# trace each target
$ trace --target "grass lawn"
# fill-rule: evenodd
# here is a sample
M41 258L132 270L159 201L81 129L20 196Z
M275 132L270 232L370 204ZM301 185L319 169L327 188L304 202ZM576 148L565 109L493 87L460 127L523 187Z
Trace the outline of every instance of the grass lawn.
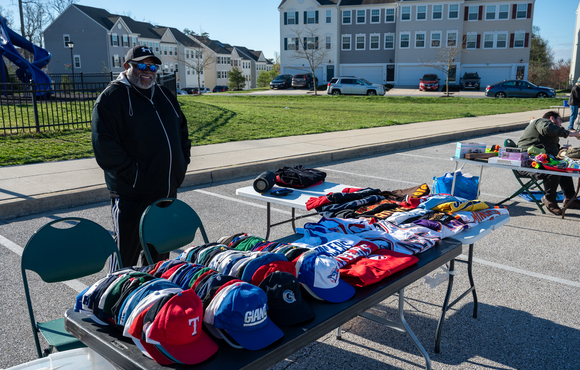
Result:
M312 96L308 95L294 96L238 96L205 94L201 96L178 96L181 107L188 120L189 133L194 145L203 145L227 142L366 128L463 117L471 117L549 108L552 105L562 105L561 99L494 99L419 97ZM0 166L83 158L93 156L89 129L36 134L0 136Z

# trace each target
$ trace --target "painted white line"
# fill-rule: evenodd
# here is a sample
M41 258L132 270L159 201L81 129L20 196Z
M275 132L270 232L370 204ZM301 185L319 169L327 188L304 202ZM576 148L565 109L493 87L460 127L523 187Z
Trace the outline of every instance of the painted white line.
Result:
M528 276L550 281L562 284L580 288L580 282L577 282L559 278L543 274L533 272L501 264L484 260L477 258L473 258L473 261L477 263L497 268L504 270L513 272ZM458 256L467 261L469 256L463 255Z
M405 183L415 185L420 185L423 183L412 182L395 179L392 179L375 176L358 174L356 173L349 172L337 170L321 167L320 170L328 171L345 174L354 176L361 177L376 179L381 180L392 181L401 183Z

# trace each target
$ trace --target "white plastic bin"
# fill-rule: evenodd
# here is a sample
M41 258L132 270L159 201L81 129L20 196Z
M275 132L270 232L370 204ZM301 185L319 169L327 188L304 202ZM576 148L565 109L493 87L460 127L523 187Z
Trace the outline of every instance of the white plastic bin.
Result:
M77 370L115 370L117 369L104 358L89 348L80 348L72 350L54 353L46 357L12 367L5 370Z

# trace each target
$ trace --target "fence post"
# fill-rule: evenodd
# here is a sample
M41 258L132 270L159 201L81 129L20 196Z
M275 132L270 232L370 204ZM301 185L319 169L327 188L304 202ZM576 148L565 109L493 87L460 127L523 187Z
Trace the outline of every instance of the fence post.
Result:
M40 126L38 114L37 100L36 96L35 85L33 78L30 81L30 86L32 94L32 98L34 115L36 129L37 133L40 133Z

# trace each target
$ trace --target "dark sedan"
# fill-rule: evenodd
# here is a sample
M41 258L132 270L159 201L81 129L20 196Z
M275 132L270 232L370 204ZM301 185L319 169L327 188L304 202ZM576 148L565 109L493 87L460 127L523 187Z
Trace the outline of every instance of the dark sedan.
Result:
M488 97L504 98L509 97L532 98L546 98L548 97L553 98L557 95L555 89L548 87L537 86L530 82L522 80L503 80L505 81L490 85L486 87L485 95Z

